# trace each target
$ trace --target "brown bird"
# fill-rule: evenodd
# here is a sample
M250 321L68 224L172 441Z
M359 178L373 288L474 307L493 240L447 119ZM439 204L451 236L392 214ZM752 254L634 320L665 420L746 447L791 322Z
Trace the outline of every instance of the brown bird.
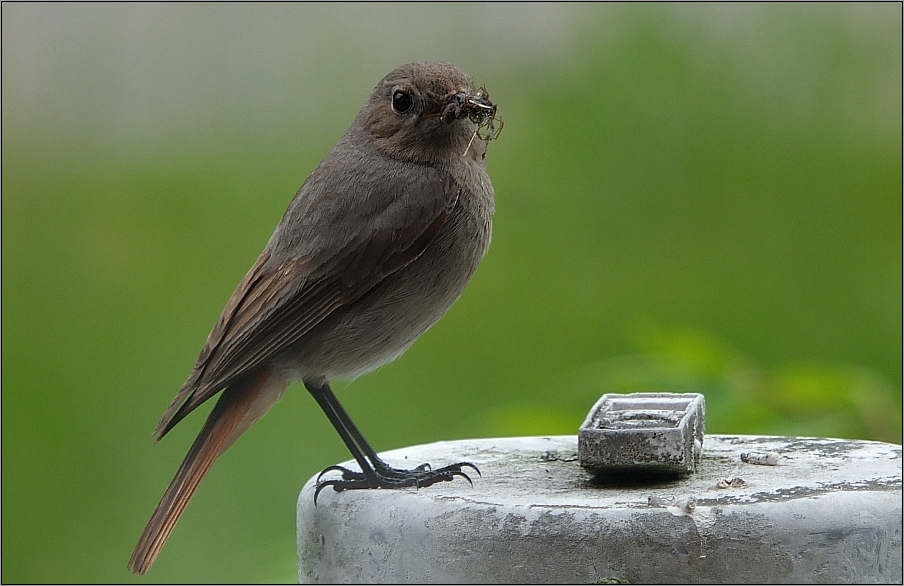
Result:
M329 380L358 376L398 357L455 302L472 276L490 242L493 190L484 165L487 144L502 130L495 108L484 88L474 89L470 79L455 66L439 62L419 62L398 67L380 81L348 130L301 186L259 258L238 286L209 335L192 372L153 431L158 440L190 412L222 390L222 394L151 517L129 561L130 570L143 575L154 562L180 515L215 459L276 402L291 382L300 380L321 407L360 466L360 471L331 466L321 474L336 471L340 477L318 482L317 493L328 486L338 491L363 488L422 487L461 476L469 480L461 463L433 469L426 463L412 470L396 470L379 459L332 393Z

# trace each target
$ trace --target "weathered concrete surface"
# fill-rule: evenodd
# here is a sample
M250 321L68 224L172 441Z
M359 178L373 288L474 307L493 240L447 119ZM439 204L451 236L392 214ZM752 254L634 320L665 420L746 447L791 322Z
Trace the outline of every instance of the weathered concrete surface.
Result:
M639 583L729 582L738 583L900 583L902 579L902 506L901 445L829 439L707 435L703 458L697 474L677 480L596 480L578 465L576 435L473 440L416 446L382 454L390 464L409 468L428 461L437 466L464 460L475 463L484 474L471 485L461 479L419 490L323 491L314 507L312 478L303 489L298 507L300 577L301 582L590 583L613 578ZM742 463L740 453L771 455L747 460L778 465Z

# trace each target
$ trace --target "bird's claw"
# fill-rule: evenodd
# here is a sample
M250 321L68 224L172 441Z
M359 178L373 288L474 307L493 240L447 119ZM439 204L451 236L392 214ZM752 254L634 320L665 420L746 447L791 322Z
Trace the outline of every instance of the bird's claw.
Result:
M338 465L334 465L326 468L319 473L317 479L317 483L319 484L322 477L329 472L337 471L342 473L342 479L347 480L355 479L359 477L363 478L363 474Z
M440 482L452 481L456 477L462 477L473 487L473 482L470 476L464 472L461 468L472 468L480 477L480 471L474 464L463 462L446 466L438 469L432 469L430 465L425 463L411 470L395 469L380 461L370 474L352 470L339 466L331 466L323 470L317 477L314 499L315 506L320 492L326 488L332 487L335 492L350 490L382 488L388 489L413 487L418 488L424 488ZM324 475L333 471L341 473L341 478L321 480Z

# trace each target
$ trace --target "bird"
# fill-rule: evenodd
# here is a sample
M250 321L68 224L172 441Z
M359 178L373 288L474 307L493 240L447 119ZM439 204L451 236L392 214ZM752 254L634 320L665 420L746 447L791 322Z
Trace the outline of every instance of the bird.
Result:
M152 433L157 441L192 411L219 393L218 399L147 524L127 565L133 573L144 574L152 566L184 509L216 459L277 402L290 384L300 380L331 422L361 470L331 466L318 475L316 494L329 487L336 491L375 488L421 487L467 475L473 464L462 462L434 469L427 463L410 470L395 469L381 460L352 421L331 390L330 380L355 378L397 358L448 310L465 288L490 244L495 195L485 165L487 146L501 131L502 123L485 87L475 88L470 78L454 64L425 60L397 67L378 83L348 129L299 188L264 249L235 290L212 329L189 376Z

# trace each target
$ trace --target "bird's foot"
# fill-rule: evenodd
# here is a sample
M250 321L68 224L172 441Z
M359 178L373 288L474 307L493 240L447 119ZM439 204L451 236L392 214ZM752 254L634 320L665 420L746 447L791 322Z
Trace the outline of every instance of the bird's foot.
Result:
M367 473L353 470L339 466L331 466L323 470L318 477L314 496L315 504L317 497L322 490L331 486L336 493L347 490L386 488L426 487L439 482L451 481L456 477L462 477L473 485L471 478L462 469L471 468L480 475L479 469L471 463L463 462L436 469L432 469L430 465L425 463L411 470L397 469L388 465L381 460L374 460L373 465L373 470ZM329 472L341 472L341 478L325 480L320 479Z

